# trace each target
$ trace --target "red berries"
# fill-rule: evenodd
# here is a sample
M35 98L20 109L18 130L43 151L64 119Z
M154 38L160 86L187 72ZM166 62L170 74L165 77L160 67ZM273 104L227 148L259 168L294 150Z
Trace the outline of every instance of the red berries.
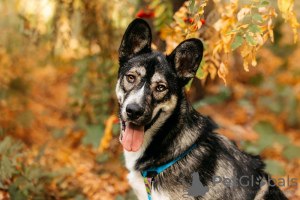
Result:
M202 19L200 20L203 25L205 24L205 19Z
M153 11L145 12L145 11L141 9L141 11L140 9L136 15L137 18L152 18L156 15L155 14Z

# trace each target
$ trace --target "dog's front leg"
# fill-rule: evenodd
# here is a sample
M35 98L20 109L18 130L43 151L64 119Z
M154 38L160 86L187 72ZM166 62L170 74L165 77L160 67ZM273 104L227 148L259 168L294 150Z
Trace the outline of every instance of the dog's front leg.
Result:
M131 171L127 176L129 183L133 189L135 194L138 198L140 200L146 200L148 199L146 190L143 178L141 174L135 171Z

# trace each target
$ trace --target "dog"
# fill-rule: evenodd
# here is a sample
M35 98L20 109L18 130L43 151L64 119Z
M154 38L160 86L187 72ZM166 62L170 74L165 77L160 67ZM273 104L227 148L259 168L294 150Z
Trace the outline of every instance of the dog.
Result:
M195 110L187 98L185 91L185 85L195 76L203 56L203 43L198 39L188 39L179 44L170 55L165 55L151 49L151 42L152 38L150 26L143 19L135 19L128 27L122 39L119 51L119 67L116 91L119 107L119 120L121 129L120 140L124 148L125 162L129 173L127 177L132 188L139 200L145 200L149 199L158 200L201 199L249 200L268 199L276 200L287 199L283 193L263 170L264 165L259 156L253 156L241 151L231 140L213 131L218 127L211 119L202 115ZM188 189L192 184L192 176L199 173L199 179L206 190L204 196L188 196ZM248 184L254 180L255 184Z

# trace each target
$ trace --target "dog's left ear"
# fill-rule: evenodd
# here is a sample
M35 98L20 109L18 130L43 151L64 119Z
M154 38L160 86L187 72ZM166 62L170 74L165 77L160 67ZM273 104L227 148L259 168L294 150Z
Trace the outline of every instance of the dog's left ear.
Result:
M169 60L175 67L178 77L181 79L183 86L187 84L188 83L190 79L194 77L197 71L203 56L203 46L202 42L198 39L192 38L194 39L189 39L184 41L178 45L175 49L168 57Z
M119 60L121 61L125 61L127 60L138 53L147 52L151 51L151 41L152 39L151 30L147 22L141 19L137 18L137 19L133 20L128 27L123 37L119 50Z

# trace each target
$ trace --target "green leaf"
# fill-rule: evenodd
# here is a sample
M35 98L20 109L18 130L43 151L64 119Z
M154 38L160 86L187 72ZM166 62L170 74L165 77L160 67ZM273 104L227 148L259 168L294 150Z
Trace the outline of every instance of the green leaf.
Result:
M288 116L287 121L290 125L294 125L298 124L299 120L298 114L297 111L298 106L299 102L295 95L291 95L292 93L292 92L287 95L288 97L289 95L288 102Z
M276 132L272 124L268 122L264 121L262 121L254 125L254 127L253 127L255 131L259 134L272 134Z
M269 2L267 1L263 1L256 7L265 7L269 5Z
M8 191L10 195L11 200L26 200L28 199L23 192L19 190L18 186L17 186L13 184L12 183L9 187L9 190Z
M116 196L114 200L125 200L125 198L121 195L117 195L119 196Z
M79 194L77 194L74 199L75 200L87 200L89 199L84 196L85 195Z
M202 79L204 77L204 73L202 67L200 66L197 71L195 76L199 79ZM205 62L203 58L202 61L203 61ZM201 65L202 62L199 64Z
M41 158L44 154L46 148L48 144L48 142L46 142L40 147L37 157L35 158L35 162L39 162Z
M253 155L257 155L261 153L259 152L261 152L259 147L253 143L248 141L246 141L243 145L243 149L248 153Z
M256 33L262 33L262 31L260 27L254 24L250 24L249 27L249 31L255 34Z
M275 140L279 143L284 146L288 146L291 145L291 142L289 137L280 133L276 133L276 135L274 137Z
M33 165L28 165L30 166L26 166L24 169L24 175L27 179L31 181L37 178L40 174L42 170L42 168L39 168Z
M19 176L14 182L15 185L23 185L29 181L24 177L22 176Z
M291 161L294 158L300 158L300 147L292 145L288 145L283 151L284 152L282 152L285 157L289 160Z
M248 14L244 16L245 17L241 19L243 24L248 24L252 23L252 15L250 14Z
M258 22L262 22L261 23L263 22L263 17L259 14L257 13L253 15L252 18L254 20Z
M198 109L204 106L213 104L217 104L225 101L230 98L231 94L231 92L228 87L220 87L220 91L219 94L215 95L207 96L203 99L193 104L193 107L196 109Z
M281 176L285 175L286 172L285 171L279 162L267 159L267 160L264 161L266 165L265 172L266 172L272 175L277 176Z
M125 199L135 200L139 200L138 199L132 189L130 189L127 193Z
M291 145L290 138L287 136L277 132L276 131L272 124L271 124L268 122L263 122L263 121L254 125L254 130L259 134L260 138L256 143L256 144L259 149L259 153L265 149L267 147L271 147L273 146L275 141L279 143L284 146L289 146Z
M55 139L60 139L66 136L65 130L63 129L56 129L52 131L52 137Z
M257 14L259 14L259 9L258 8L254 6L255 7L251 7L251 13L252 15Z
M25 128L28 128L29 127L31 122L34 118L34 113L33 115L32 111L25 111L21 113L17 116L17 121L21 123Z
M6 189L6 188L1 181L0 179L0 189Z
M192 13L194 9L195 1L196 0L189 0L189 3L187 9L189 13L189 10L191 14Z
M184 20L178 17L175 16L173 17L179 25L184 26L185 26L185 24Z
M274 144L275 140L274 136L276 136L276 132L273 126L268 122L260 122L256 124L255 124L253 128L259 134L260 138L256 143L259 149L259 153L263 151L264 149L268 147L272 147Z
M249 45L254 46L256 45L256 43L253 36L251 36L248 34L246 34L246 41Z
M86 134L82 139L82 143L85 145L91 145L96 148L99 146L100 139L101 139L104 133L104 126L102 125L91 125L86 127Z
M204 58L203 58L200 64L200 67L204 68L203 67L205 66L206 62ZM204 70L202 69L201 69L202 71Z
M1 137L7 132L5 128L1 127L0 128L0 137ZM1 95L0 94L0 96L1 96Z
M8 144L11 144L12 139L8 136L7 137L6 136L2 142L0 142L0 154L6 154L7 151L10 145Z
M118 136L120 133L120 128L119 124L114 123L112 127L112 133L114 136Z
M0 169L1 174L4 173L3 176L4 174L7 178L11 178L13 173L13 167L11 162L7 156L3 156L0 163L2 165L0 167L1 171Z
M186 85L185 87L188 92L190 88L193 80L192 78Z
M227 31L225 35L228 35L232 33L242 33L244 31L242 30L229 30L231 31Z
M208 46L205 41L201 39L202 42L205 50L208 50Z
M109 158L109 154L108 153L104 153L102 154L97 156L95 159L96 162L101 164L102 163L106 162Z
M283 111L284 107L285 106L281 103L283 102L277 101L279 100L273 97L265 97L263 96L258 99L260 104L264 106L270 110L271 111L275 113L279 114Z
M160 4L162 5L159 5L155 11L155 16L159 17L163 14L166 9L166 5L164 4Z
M155 0L151 2L149 6L151 6L149 7L153 9L161 3L161 0Z
M257 74L249 78L248 82L249 84L255 86L259 86L262 82L263 84L264 76L260 73L258 74Z
M155 26L160 26L158 25L164 24L167 18L167 16L166 15L162 15L160 16L159 16L155 19L153 23Z
M239 47L242 43L244 41L243 36L239 35L238 34L235 38L235 40L231 45L231 49L234 50Z

